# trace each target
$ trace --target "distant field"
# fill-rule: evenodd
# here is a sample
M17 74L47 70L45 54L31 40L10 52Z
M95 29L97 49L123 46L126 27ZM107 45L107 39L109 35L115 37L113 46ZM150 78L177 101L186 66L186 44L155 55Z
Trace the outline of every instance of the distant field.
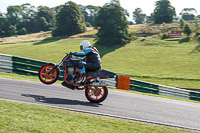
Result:
M146 24L130 25L129 28L129 32L132 33L141 33L145 34L143 33L156 34L163 34L164 32L171 33L180 33L184 30L180 28L180 26L179 22L172 22L174 23L170 23L156 24L151 24L153 23ZM185 24L188 24L193 31L197 30L196 29L195 25L195 21L185 21ZM199 29L200 31L200 28Z
M177 85L182 88L195 88L200 89L200 73L199 68L200 64L199 59L200 53L198 48L199 44L194 42L195 43L179 43L176 41L165 41L158 39L152 38L147 39L138 39L122 47L118 46L110 47L100 46L96 46L99 50L101 55L103 64L103 68L120 74L126 74L136 79L137 79L164 85L175 86ZM75 51L79 51L79 43L85 39L78 36L71 38L52 38L45 40L29 42L24 42L5 44L0 44L0 53L15 55L24 57L36 59L45 61L58 63L64 56L66 52ZM86 38L93 43L94 38Z

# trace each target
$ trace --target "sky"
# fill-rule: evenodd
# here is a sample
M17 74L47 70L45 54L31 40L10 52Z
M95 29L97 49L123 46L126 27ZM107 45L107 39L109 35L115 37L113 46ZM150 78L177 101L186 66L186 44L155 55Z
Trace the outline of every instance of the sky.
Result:
M5 13L8 6L13 5L20 5L25 3L29 3L32 5L37 6L35 7L42 6L54 7L60 5L61 5L69 1L72 1L76 3L76 4L80 4L85 6L87 5L102 6L106 3L110 2L110 0L0 0L0 12ZM121 6L126 9L127 9L130 15L129 21L130 20L132 19L132 12L137 8L141 8L144 14L145 13L146 15L150 15L153 11L155 7L155 2L158 0L120 0ZM194 8L197 10L197 14L200 14L199 0L170 0L172 6L174 6L176 10L177 15L181 12L183 8Z

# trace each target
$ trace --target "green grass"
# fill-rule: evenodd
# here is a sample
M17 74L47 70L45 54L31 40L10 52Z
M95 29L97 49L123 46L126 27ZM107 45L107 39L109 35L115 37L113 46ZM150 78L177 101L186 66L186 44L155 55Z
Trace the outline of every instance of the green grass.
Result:
M117 48L113 51L109 53L105 56L103 56L103 65L105 69L111 70L118 73L125 74L137 79L165 85L174 86L178 85L183 88L195 88L200 89L200 73L199 68L200 64L199 60L200 52L194 49L200 44L196 43L181 43L181 44L176 41L170 42L151 38L153 39L147 39L143 41L139 39L128 44L125 47ZM103 47L102 50L99 51L103 51Z
M110 47L101 46L97 46L100 52L102 58L103 68L120 74L126 74L136 79L152 82L157 84L161 84L171 86L175 86L177 85L182 88L189 88L200 89L200 73L199 69L200 63L199 59L200 53L198 49L199 44L194 42L182 43L178 43L178 41L166 41L153 38L148 39L138 39L122 47L118 46ZM47 40L36 42L29 42L9 44L0 44L0 53L10 54L24 57L36 59L45 61L58 63L64 56L66 52L75 51L79 51L79 44L83 39L63 39L59 39ZM93 38L90 38L89 41L93 42Z
M176 129L163 126L156 125L126 120L94 115L89 114L85 113L81 113L52 108L29 104L0 100L0 132L6 133L11 132L16 132L14 133L23 132L57 132L61 133L64 132L68 132L75 133L73 132L90 133L94 132L97 133L112 133L116 132L125 133L153 133L151 132L158 133L188 133L193 131Z
M39 81L38 77L36 76L31 76L21 75L13 73L9 73L3 72L0 71L0 78L14 79L21 80L37 81Z

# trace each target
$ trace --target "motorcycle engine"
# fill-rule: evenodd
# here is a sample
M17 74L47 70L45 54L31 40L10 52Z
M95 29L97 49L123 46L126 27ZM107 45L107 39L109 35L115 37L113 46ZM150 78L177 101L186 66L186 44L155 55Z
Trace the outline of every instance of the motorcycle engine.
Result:
M66 80L71 83L74 84L78 81L80 77L80 73L78 71L75 67L67 67L67 71Z
M74 71L74 67L69 67L68 66L67 71L69 75L73 75Z

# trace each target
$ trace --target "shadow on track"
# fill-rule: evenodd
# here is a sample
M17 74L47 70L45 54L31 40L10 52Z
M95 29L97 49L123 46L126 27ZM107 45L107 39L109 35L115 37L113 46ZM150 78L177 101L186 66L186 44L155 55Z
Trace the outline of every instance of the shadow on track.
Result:
M63 99L59 98L47 98L44 96L37 95L25 94L21 94L21 96L27 97L31 97L35 99L36 102L38 102L52 104L60 104L75 105L80 105L94 107L98 107L103 104L98 104L87 102L80 101L76 100Z

